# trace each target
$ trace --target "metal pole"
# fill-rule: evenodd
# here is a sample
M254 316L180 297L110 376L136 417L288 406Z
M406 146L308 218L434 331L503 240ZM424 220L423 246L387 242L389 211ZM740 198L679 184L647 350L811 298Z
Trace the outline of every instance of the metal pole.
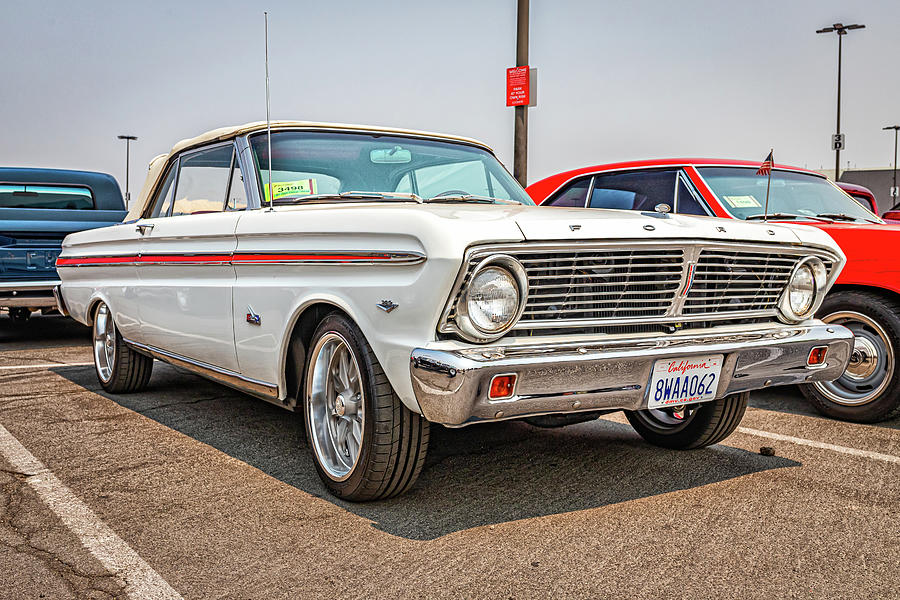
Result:
M126 198L125 196L126 209L128 209L130 205L130 143L131 139L126 139Z
M837 95L837 117L836 132L839 136L841 132L840 121L841 97L841 74L842 52L842 36L840 32L838 34L839 43L838 62ZM834 181L838 181L840 177L840 148L836 146L835 151L836 155L835 157L836 163Z
M524 188L527 184L527 144L528 106L515 106L513 174ZM516 66L524 66L528 64L529 0L517 0L517 29Z
M130 142L138 139L137 136L129 135L117 135L118 139L126 141L126 180L125 201L126 209L130 207Z
M897 187L897 167L898 145L898 132L899 128L895 126L894 128L895 134L895 149L894 156L893 179L893 188L896 189Z

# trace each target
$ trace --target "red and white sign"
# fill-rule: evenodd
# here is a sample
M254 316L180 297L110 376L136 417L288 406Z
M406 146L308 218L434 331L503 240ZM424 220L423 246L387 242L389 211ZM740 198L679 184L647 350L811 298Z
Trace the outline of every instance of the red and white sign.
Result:
M507 83L506 106L526 106L530 104L530 79L528 66L520 66L507 69Z

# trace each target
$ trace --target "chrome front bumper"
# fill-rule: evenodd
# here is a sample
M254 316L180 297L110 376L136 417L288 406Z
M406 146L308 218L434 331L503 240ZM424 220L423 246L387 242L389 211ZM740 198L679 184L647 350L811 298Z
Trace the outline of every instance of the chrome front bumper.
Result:
M464 426L472 423L546 414L617 409L636 410L647 408L647 388L655 360L682 356L724 354L724 359L716 398L769 386L834 380L842 374L848 363L853 346L853 335L847 328L815 322L802 325L756 325L757 329L725 333L687 334L653 337L638 337L606 341L598 336L587 342L568 344L496 347L473 347L462 350L415 349L411 355L410 368L414 392L426 419L449 426ZM513 397L502 400L489 400L488 389L493 375L515 373L517 380ZM810 349L819 346L828 346L825 365L807 366Z

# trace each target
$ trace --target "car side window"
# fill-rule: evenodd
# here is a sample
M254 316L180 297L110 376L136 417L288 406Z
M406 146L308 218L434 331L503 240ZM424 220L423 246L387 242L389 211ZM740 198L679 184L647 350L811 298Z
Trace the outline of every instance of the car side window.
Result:
M174 203L171 215L176 216L223 211L227 185L231 174L233 146L229 144L189 154L181 158Z
M174 194L174 184L178 168L177 161L171 165L162 185L159 189L153 202L153 207L149 216L150 218L165 217L169 215Z
M581 208L585 207L587 193L590 186L591 177L586 177L575 181L567 185L551 197L549 201L544 203L545 205L565 207L577 207Z
M225 207L227 211L240 210L245 210L248 206L245 188L239 162L235 153L233 157L233 166L231 172L228 195Z
M673 208L677 170L657 170L653 171L626 172L595 175L589 206L595 208L653 211L656 205L664 203Z
M708 216L711 214L704 207L702 202L694 191L689 185L682 174L678 178L676 213L683 214Z

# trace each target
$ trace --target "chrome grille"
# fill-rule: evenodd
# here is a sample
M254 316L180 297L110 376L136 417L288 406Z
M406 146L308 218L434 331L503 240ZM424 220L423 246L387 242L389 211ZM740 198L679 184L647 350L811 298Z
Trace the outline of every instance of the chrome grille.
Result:
M684 249L671 249L595 250L580 252L552 253L524 253L517 256L525 268L529 282L529 298L519 323L526 328L532 322L565 319L610 319L640 317L652 318L665 316L677 293L683 271Z
M796 263L804 257L814 254L823 259L830 275L837 257L805 246L792 248L778 245L674 241L666 244L636 242L629 245L594 242L520 244L475 248L468 253L466 267L458 279L452 300L445 311L439 331L447 333L455 331L455 307L476 266L489 255L504 254L516 257L525 268L529 283L529 296L522 316L509 335L551 335L569 332L612 332L618 327L674 330L700 323L725 322L754 322L775 317L778 300ZM694 265L693 279L689 288L690 265Z
M702 249L696 264L693 282L685 300L682 315L704 315L743 311L761 311L774 309L795 265L802 258L795 255L735 250Z

